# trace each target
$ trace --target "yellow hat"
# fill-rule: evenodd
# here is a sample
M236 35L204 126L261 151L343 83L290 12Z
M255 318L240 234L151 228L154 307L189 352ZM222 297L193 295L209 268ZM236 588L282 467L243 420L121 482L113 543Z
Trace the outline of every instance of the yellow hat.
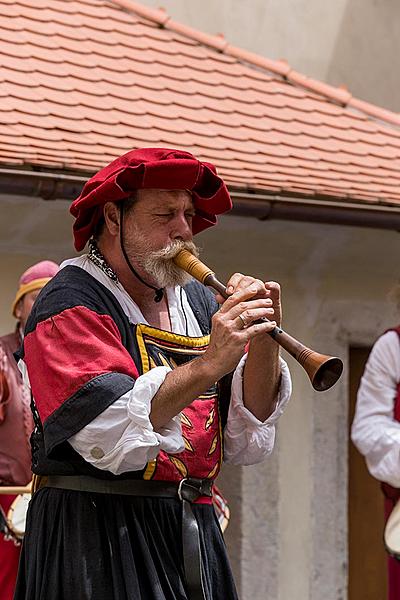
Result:
M24 295L35 290L42 289L59 270L59 265L52 261L45 260L34 265L27 269L21 276L19 282L19 287L14 301L12 307L12 313L15 318L15 310L18 303Z

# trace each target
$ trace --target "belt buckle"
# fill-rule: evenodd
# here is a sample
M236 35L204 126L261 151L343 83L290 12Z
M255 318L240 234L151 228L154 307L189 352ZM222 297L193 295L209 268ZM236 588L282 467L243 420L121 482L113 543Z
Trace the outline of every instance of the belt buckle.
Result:
M182 495L182 488L183 484L187 481L187 478L183 478L179 483L177 493L179 500L183 502L184 499Z
M191 503L195 502L199 497L204 495L209 496L211 495L209 491L203 489L204 481L199 479L194 478L186 477L179 482L177 494L179 499L182 501L185 500Z

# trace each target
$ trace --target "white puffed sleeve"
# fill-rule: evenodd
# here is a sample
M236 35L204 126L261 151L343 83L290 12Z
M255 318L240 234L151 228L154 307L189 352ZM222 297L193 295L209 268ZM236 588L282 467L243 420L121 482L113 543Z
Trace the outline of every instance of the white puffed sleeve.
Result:
M276 401L276 408L266 421L261 422L243 405L243 372L247 355L244 355L235 371L232 382L231 399L226 427L224 433L224 461L238 465L247 465L259 463L273 451L275 437L275 424L283 412L291 394L291 378L286 362L280 357L281 373L280 387Z
M175 416L169 423L157 432L154 431L149 417L151 410L151 402L168 373L171 369L167 367L156 367L136 380L134 387L119 398L103 412L69 440L73 448L88 462L98 468L110 471L117 475L124 472L143 469L148 462L155 459L161 449L169 453L175 453L183 451L184 447L181 428L180 415Z
M400 377L400 354L399 339L396 332L390 331L378 339L373 348L368 359L358 392L357 397L356 411L352 426L351 435L352 440L361 453L365 456L368 469L372 476L380 481L388 483L396 487L400 487L400 423L394 420L394 402Z

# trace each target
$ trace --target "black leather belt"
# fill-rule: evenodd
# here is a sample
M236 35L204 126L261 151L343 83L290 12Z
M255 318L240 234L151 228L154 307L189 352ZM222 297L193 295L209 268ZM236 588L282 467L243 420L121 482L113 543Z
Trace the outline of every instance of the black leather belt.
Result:
M191 507L192 503L202 496L212 497L212 481L207 479L186 478L177 483L160 481L132 480L102 480L88 476L60 476L52 475L43 481L41 487L48 487L78 491L123 495L172 498L178 498L182 503L182 540L184 567L189 600L206 600L203 583L202 564L200 546L199 528Z

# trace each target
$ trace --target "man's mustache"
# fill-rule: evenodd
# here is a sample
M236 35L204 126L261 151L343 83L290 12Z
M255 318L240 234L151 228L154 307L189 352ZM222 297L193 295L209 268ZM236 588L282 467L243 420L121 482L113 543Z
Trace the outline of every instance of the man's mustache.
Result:
M164 248L160 250L151 252L152 258L157 258L165 260L171 260L183 249L187 250L197 257L199 256L199 250L195 244L191 241L175 240L170 243Z

